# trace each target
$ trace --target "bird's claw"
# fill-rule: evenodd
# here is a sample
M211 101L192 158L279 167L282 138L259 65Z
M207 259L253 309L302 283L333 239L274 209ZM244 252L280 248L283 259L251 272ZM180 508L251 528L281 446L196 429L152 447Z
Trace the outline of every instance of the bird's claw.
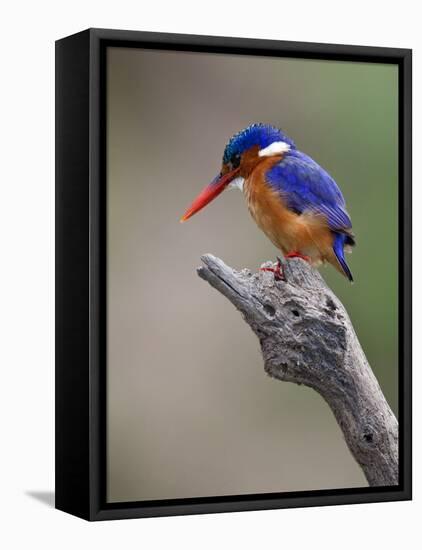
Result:
M309 256L301 254L301 253L296 251L292 251L285 255L286 260L288 258L300 258L308 262L309 263L311 262L311 258Z
M285 280L285 277L282 266L282 262L280 258L278 256L277 258L277 262L276 267L261 267L260 270L262 271L266 271L273 272L274 274L274 279L277 281Z

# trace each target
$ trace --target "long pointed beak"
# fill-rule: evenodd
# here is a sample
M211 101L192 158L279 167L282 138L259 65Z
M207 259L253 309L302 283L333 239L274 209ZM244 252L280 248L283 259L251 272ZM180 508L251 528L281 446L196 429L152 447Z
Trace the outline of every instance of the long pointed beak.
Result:
M179 222L184 222L202 209L220 194L236 176L239 172L239 168L237 168L221 176L216 177L210 184L205 187L192 203L181 218Z

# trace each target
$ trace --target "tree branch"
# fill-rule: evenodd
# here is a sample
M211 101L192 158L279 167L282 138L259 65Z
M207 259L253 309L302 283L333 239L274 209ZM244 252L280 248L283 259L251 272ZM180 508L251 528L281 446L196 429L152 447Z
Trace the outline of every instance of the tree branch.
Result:
M370 486L389 486L398 484L398 423L385 398L363 352L345 308L325 283L318 271L301 259L295 258L282 263L286 281L276 281L272 272L262 271L254 275L247 269L237 272L212 255L208 254L201 258L204 266L198 268L198 275L226 297L241 313L260 341L265 370L271 377L311 387L323 397L333 412L353 456L362 468ZM270 261L264 266L273 266Z

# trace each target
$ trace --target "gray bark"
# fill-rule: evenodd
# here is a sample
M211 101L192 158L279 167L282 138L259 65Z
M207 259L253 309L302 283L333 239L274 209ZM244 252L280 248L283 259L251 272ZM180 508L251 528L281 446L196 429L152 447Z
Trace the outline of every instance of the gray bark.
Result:
M385 398L364 354L344 306L326 285L319 272L302 259L292 258L283 262L284 280L277 281L273 273L262 271L253 275L249 270L236 271L214 256L207 254L201 258L204 265L198 268L198 275L221 293L239 310L260 341L265 370L270 376L280 380L303 384L317 391L330 406L352 454L362 469L370 486L389 486L398 484L398 423ZM274 266L270 261L264 266Z

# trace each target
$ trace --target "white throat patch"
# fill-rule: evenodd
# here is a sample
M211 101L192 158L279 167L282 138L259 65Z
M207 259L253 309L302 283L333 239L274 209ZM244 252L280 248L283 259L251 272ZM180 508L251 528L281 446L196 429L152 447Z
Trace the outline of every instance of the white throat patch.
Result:
M238 189L241 191L243 191L244 178L240 176L238 176L229 183L228 188L231 189Z
M290 145L282 141L277 141L270 144L270 145L265 148L260 150L258 154L261 157L268 157L270 156L279 155L286 152L290 150Z

